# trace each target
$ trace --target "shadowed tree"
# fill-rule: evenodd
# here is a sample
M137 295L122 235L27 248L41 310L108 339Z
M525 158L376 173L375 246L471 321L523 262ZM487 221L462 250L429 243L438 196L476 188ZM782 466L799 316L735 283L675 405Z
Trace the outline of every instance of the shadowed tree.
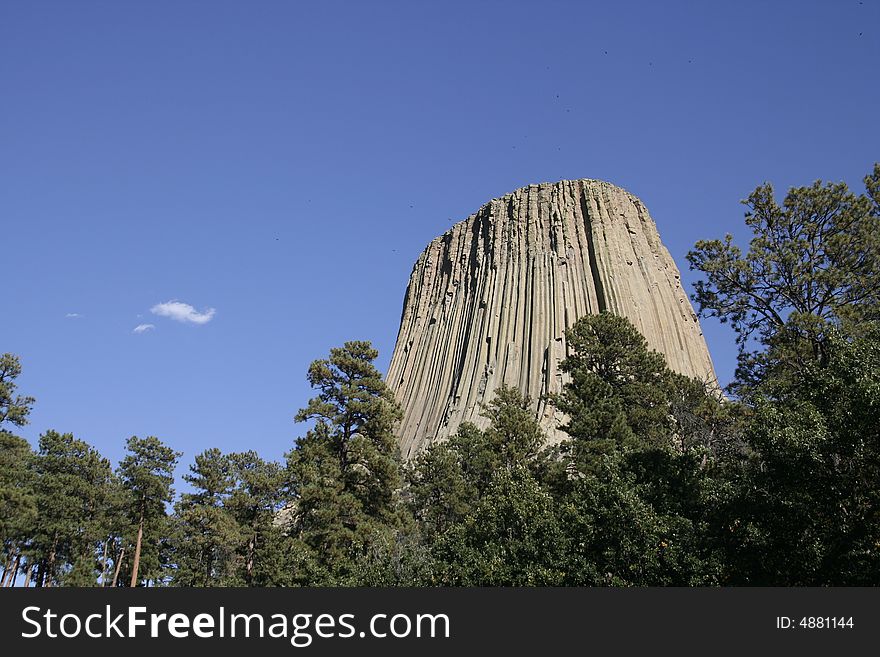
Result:
M416 458L408 474L410 504L432 556L434 572L430 583L448 585L552 585L562 582L562 573L557 567L564 548L563 535L557 522L551 492L540 480L540 473L546 469L547 453L542 450L545 438L535 417L531 401L514 388L501 386L481 413L491 422L484 431L469 423L464 423L450 440L431 446Z
M826 337L826 361L807 363L793 375L765 381L755 390L753 416L745 435L749 450L735 497L721 509L728 541L733 584L788 586L876 586L880 569L880 327L861 328L859 336L851 339L832 329Z
M532 470L533 474L545 466L541 450L546 439L535 417L530 399L521 395L514 387L502 386L496 390L493 399L483 407L482 415L491 423L484 431L469 423L462 424L457 433L448 440L431 446L416 457L408 474L409 483L408 494L412 510L428 538L441 534L466 517L492 483L496 471L523 468Z

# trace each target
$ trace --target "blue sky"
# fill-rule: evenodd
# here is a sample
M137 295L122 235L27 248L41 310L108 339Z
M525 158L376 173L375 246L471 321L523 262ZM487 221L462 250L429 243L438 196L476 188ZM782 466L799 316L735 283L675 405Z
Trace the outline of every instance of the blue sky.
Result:
M489 200L529 183L586 177L609 180L643 199L688 283L694 280L683 257L696 240L731 232L744 239L741 199L765 179L781 190L818 179L845 180L856 188L880 154L877 120L880 97L880 4L876 0L823 2L218 2L57 2L6 0L0 6L0 244L3 282L0 349L22 357L21 391L38 397L30 425L20 432L33 441L47 428L74 432L117 462L128 435L156 435L184 453L184 467L203 449L253 450L278 459L302 431L291 419L311 395L304 377L308 363L348 339L370 339L381 352L379 367L386 368L396 335L405 287L413 263L427 242ZM719 376L729 381L736 352L727 328L703 321Z

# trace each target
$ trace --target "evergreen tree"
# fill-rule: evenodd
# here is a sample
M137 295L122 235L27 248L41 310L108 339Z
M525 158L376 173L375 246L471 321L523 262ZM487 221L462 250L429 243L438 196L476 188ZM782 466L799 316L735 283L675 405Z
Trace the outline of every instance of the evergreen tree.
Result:
M417 456L409 473L409 496L414 514L429 538L443 533L471 513L477 502L492 484L498 471L525 468L535 474L547 468L546 455L542 450L545 438L535 417L530 398L522 396L514 387L502 386L496 390L493 399L483 407L482 414L490 423L484 431L469 423L462 424L457 433L447 441L433 445Z
M473 463L464 460L458 447L460 443L450 441L432 445L418 455L407 473L409 484L407 492L412 511L426 540L432 541L463 521L478 500L480 491L476 482L466 475L465 467ZM459 428L458 436L470 434L476 436L481 433L474 425L465 425ZM477 466L490 480L492 472L491 461L487 458Z
M3 424L21 427L27 424L27 419L35 398L16 394L17 386L15 381L21 374L20 358L10 353L0 354L0 539L3 549L1 553L7 557L2 561L3 573L0 579L0 586L12 585L22 562L22 550L24 537L35 518L36 508L31 478L28 469L31 459L31 451L28 443L9 432Z
M175 507L174 542L175 570L173 580L177 586L214 586L229 583L234 569L234 558L241 539L239 525L225 505L233 488L235 477L230 459L214 447L195 457L195 462L184 479L193 486L195 492L183 494Z
M100 565L102 587L122 585L126 580L120 576L124 562L130 564L133 553L129 540L132 536L130 525L130 496L117 472L112 474L108 483L104 504L96 521L102 538Z
M734 244L732 236L698 242L688 256L691 267L706 276L695 284L695 298L701 314L732 323L741 351L737 390L744 395L763 377L762 370L770 364L795 369L812 360L824 360L829 329L836 326L855 333L862 322L880 320L880 162L865 179L866 194L854 195L844 183L823 185L820 180L810 186L791 188L781 205L777 203L771 184L760 185L743 203L747 206L746 223L753 233L747 254ZM762 353L749 351L753 337L768 350Z
M285 499L286 473L278 463L263 460L253 451L230 455L230 462L235 484L226 503L226 509L238 528L237 548L238 552L237 582L250 586L265 585L274 581L272 570L283 568L283 564L272 560L280 534L277 522Z
M670 393L671 375L661 354L648 349L645 339L625 318L607 313L583 317L566 332L570 354L561 364L561 369L571 376L562 393L553 397L553 403L569 417L562 429L573 438L572 448L581 468L588 468L590 463L602 454L621 448L638 448L650 445L667 445L671 443L674 426L672 421Z
M4 430L0 430L0 545L2 545L2 555L6 555L2 563L3 573L0 577L0 586L12 584L24 558L23 551L32 532L37 515L36 494L34 490L32 466L33 454L28 442Z
M0 354L0 430L5 421L14 426L24 426L27 422L27 418L35 401L33 397L16 395L17 386L15 380L21 373L21 367L19 358L11 353Z
M580 319L567 333L572 353L561 365L571 378L555 402L570 418L562 428L571 436L558 450L567 466L564 481L557 475L553 480L570 545L568 576L594 578L591 583L621 585L707 584L720 581L719 547L705 538L710 519L709 498L718 491L713 484L723 443L733 415L725 410L726 403L710 388L669 371L662 355L648 349L646 341L626 319L605 313Z
M438 538L435 548L438 583L448 585L481 586L553 586L564 583L564 573L561 569L565 548L564 535L558 521L552 496L534 477L525 466L497 469L488 487L467 516Z
M467 422L447 441L433 445L417 457L408 475L410 504L431 553L433 573L429 581L424 572L417 571L422 582L451 585L554 585L563 582L564 574L559 568L564 547L564 536L558 524L552 492L540 479L550 465L548 452L542 449L545 439L533 412L531 401L511 387L500 387L482 412L490 424L484 431ZM419 552L410 550L410 561L419 564Z
M697 285L695 298L702 314L732 322L741 350L737 378L731 388L745 400L735 443L740 449L729 450L714 483L712 509L715 543L725 551L726 581L739 584L810 585L877 584L877 448L878 405L875 397L878 335L875 321L880 317L880 163L865 179L866 193L857 197L842 183L793 188L779 206L769 185L760 186L744 203L750 208L745 220L754 235L745 255L731 239L699 242L689 256L692 267L706 275Z
M363 553L380 534L391 531L401 523L400 509L396 493L400 486L400 460L393 428L401 415L398 406L373 363L378 354L368 343L355 341L331 350L329 359L314 361L308 371L309 383L320 392L295 416L298 422L313 420L315 424L288 455L288 469L295 498L290 532L313 551L314 560L321 565L329 581L339 581L350 575L352 559L359 553Z
M97 578L97 545L101 538L97 518L104 503L111 474L109 462L85 442L74 438L72 434L60 434L54 431L48 431L40 437L38 452L34 461L34 474L38 521L32 534L28 550L32 559L38 566L36 586L49 586L60 583L71 583L75 585L95 585ZM76 567L71 575L68 571L68 567Z
M143 439L133 436L126 443L127 454L120 463L119 476L128 495L131 527L136 528L131 569L130 587L138 586L141 581L158 577L161 569L160 542L169 533L165 505L171 502L173 495L172 485L174 468L180 454L165 445L157 438L151 436Z
M745 435L749 453L736 488L737 495L721 510L728 536L728 549L732 583L766 585L878 585L880 569L880 329L874 326L853 339L830 330L825 347L828 361L804 365L795 376L765 379L753 395L754 412Z

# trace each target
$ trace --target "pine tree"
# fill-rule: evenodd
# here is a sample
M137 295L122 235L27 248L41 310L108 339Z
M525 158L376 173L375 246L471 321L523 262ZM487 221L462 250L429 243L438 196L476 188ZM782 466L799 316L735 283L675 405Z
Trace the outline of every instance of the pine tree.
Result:
M32 465L33 453L28 442L4 430L0 430L0 543L4 557L2 565L4 574L0 578L0 586L13 584L18 569L15 565L17 559L20 567L28 539L32 533L37 514L36 494L34 488Z
M21 427L27 424L27 418L35 400L31 397L16 395L17 385L14 381L21 375L21 365L18 357L10 353L0 354L0 541L3 549L1 554L7 556L2 560L3 574L0 578L0 586L12 585L21 565L25 536L35 518L36 509L31 478L28 469L31 459L31 450L27 442L11 434L3 424Z
M0 430L4 421L15 426L24 426L27 422L27 418L35 401L33 397L16 395L17 386L15 380L21 373L21 367L19 358L11 353L0 354Z
M236 524L238 533L238 561L236 582L250 586L263 585L273 580L269 572L275 568L283 568L283 564L270 561L268 556L275 547L268 544L281 533L276 524L285 497L286 473L278 463L263 460L253 451L230 455L231 470L235 482L226 504L226 509Z
M536 480L526 467L518 466L496 470L485 492L462 522L454 526L438 538L435 548L438 583L446 585L487 586L553 586L563 583L564 573L561 568L565 545L564 536L556 515L554 501L549 491Z
M590 461L618 448L633 448L650 444L660 445L670 443L673 427L670 412L669 388L670 374L662 355L649 349L643 336L624 318L607 313L580 318L566 333L570 354L561 364L561 369L571 376L562 393L553 397L554 404L568 416L570 420L561 428L574 438L573 448L582 468Z
M492 400L482 408L482 415L491 423L484 431L467 422L447 441L433 445L416 457L408 475L410 485L408 491L412 509L429 537L441 534L468 515L492 483L497 472L525 467L535 474L547 468L546 453L542 449L546 439L535 417L530 399L511 387L503 386L496 390Z
M129 497L131 526L137 528L131 570L130 587L138 586L141 581L158 576L161 563L159 551L160 539L168 534L168 527L165 505L173 499L173 471L180 454L165 445L157 438L151 436L143 439L133 436L126 443L127 454L120 463L119 476ZM146 567L142 569L142 560Z
M553 585L563 581L563 573L558 569L563 547L563 535L557 522L551 489L540 479L549 466L549 452L543 449L545 438L532 409L532 402L511 387L500 387L481 413L491 423L484 431L469 423L463 424L457 433L447 441L433 445L417 457L408 475L410 482L408 495L413 512L432 554L434 571L431 583L463 585Z
M787 586L877 586L880 572L880 326L861 327L856 338L831 329L826 339L827 362L806 364L794 375L764 380L752 395L753 414L745 432L748 454L736 486L736 496L718 513L727 529L731 582L737 584Z
M130 546L130 498L117 471L114 472L108 482L104 505L96 521L98 525L102 543L100 551L100 580L103 587L119 585L123 563L130 562L133 551Z
M563 428L571 438L559 447L569 476L553 480L573 552L585 556L568 567L565 572L596 578L594 584L683 585L716 583L721 577L717 546L702 539L709 522L709 498L714 488L714 478L731 416L724 401L710 388L669 371L663 356L649 349L645 340L627 319L605 313L580 319L567 333L571 354L561 365L571 378L554 401L570 418ZM623 524L614 518L631 518ZM617 509L609 517L608 508Z
M173 579L177 586L215 586L229 583L234 564L233 559L240 541L239 526L225 505L233 488L235 477L230 458L214 448L197 455L188 475L183 478L193 486L195 492L183 494L175 507L174 530L174 552L176 567Z
M741 350L736 392L747 395L767 367L783 367L791 372L812 360L824 361L829 328L837 327L856 334L860 324L880 319L880 162L865 179L866 194L854 195L845 183L814 184L790 189L781 205L776 201L771 184L760 185L743 203L749 208L745 220L753 235L745 255L728 234L724 239L699 241L687 256L692 268L706 277L695 284L695 299L701 314L732 323ZM755 341L767 351L751 351Z
M307 545L332 579L348 576L353 556L364 551L380 533L390 531L399 523L401 510L396 493L400 486L400 460L393 428L402 413L373 363L378 354L367 342L355 342L331 350L329 359L314 361L308 371L309 383L320 392L295 416L298 422L314 420L314 425L288 455L288 467L293 492L296 496L293 529L295 535Z
M40 437L38 451L33 463L38 519L30 543L29 550L38 566L36 586L48 586L65 582L68 567L78 565L73 584L88 585L96 583L96 550L100 537L95 519L103 506L110 476L110 463L85 442L74 438L72 434L60 434L54 431L48 431Z

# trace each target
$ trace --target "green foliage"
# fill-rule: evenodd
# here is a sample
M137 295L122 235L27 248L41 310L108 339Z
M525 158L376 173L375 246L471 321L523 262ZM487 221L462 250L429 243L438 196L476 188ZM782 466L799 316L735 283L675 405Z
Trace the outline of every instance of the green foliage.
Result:
M230 459L215 448L197 455L188 475L184 475L184 479L193 486L195 492L183 494L175 507L173 543L176 565L173 579L175 584L181 586L215 586L229 582L233 564L233 557L240 541L240 534L238 525L225 505L234 482Z
M729 234L722 240L699 241L688 256L691 267L707 276L695 284L695 299L702 314L733 324L741 350L740 382L748 388L765 375L760 374L767 361L789 361L796 367L809 360L826 358L825 348L829 327L842 326L849 332L856 331L860 322L880 319L880 211L877 204L880 185L880 163L865 179L866 195L854 195L844 183L815 183L808 187L791 188L780 206L769 183L758 187L746 200L746 223L753 233L748 252L744 254ZM746 350L753 334L770 354L751 354Z
M428 539L441 535L464 520L478 498L480 490L467 468L474 465L477 471L485 471L487 475L476 477L478 481L490 476L492 469L486 465L490 460L480 463L463 458L460 448L465 441L449 442L432 446L418 455L407 474L410 483L408 493L414 516ZM460 427L458 437L469 434L481 435L476 427L470 425ZM475 441L466 441L470 444Z
M15 380L21 373L20 359L12 353L5 353L0 356L0 429L4 421L19 427L25 425L32 406L35 401L33 397L16 395L17 386Z
M562 576L558 566L563 535L556 519L552 495L538 478L546 468L547 453L541 450L545 439L536 420L530 400L511 388L501 387L482 411L490 424L484 431L467 423L448 441L434 445L417 457L408 475L410 505L433 558L432 576L425 583L451 585L551 585L560 583ZM425 552L419 555L425 564Z
M32 532L37 516L36 493L34 489L33 464L33 454L28 442L4 430L0 430L0 546L2 546L2 555L17 553Z
M436 583L434 572L435 563L431 553L431 545L423 539L416 526L407 526L402 528L383 532L371 541L367 549L357 555L351 565L351 572L345 583L349 585L381 587L400 586L429 586Z
M667 372L663 356L648 349L645 340L626 319L606 313L580 319L566 334L572 354L561 363L561 369L570 375L571 381L554 401L557 407L571 417L563 430L579 439L576 444L594 451L603 452L615 445L634 445L645 440L656 442L669 437L671 427L663 388Z
M605 314L581 319L568 334L572 353L563 366L572 379L556 402L570 417L564 428L572 438L555 448L541 450L544 441L529 400L508 388L501 389L484 413L491 423L485 431L465 424L451 440L433 446L417 457L409 475L411 506L434 559L432 584L463 585L685 585L718 583L721 577L720 549L710 540L708 502L714 492L711 478L716 457L713 448L731 422L720 398L704 386L668 371L661 355L649 351L643 339L625 319Z
M282 508L287 477L283 468L277 463L263 460L253 451L230 455L230 462L235 484L226 502L226 509L238 527L240 536L237 552L236 582L240 584L253 585L266 581L267 571L278 564L270 560L271 551L267 554L265 550L266 544L280 534L280 530L276 525L276 519Z
M519 466L511 469L500 469L495 472L487 489L464 520L440 536L435 549L438 567L437 582L447 585L513 586L552 586L564 582L560 564L564 555L564 535L555 512L553 498L525 467Z
M103 538L100 581L102 586L111 586L118 564L122 573L127 574L128 569L123 571L121 567L126 564L130 565L133 554L131 547L134 537L130 525L130 497L117 472L113 473L106 486L104 504L96 520L99 535ZM116 585L125 584L130 580L123 577Z
M546 440L531 409L533 403L513 388L501 386L481 413L490 423L487 429L481 430L469 422L462 425L456 435L446 442L435 444L417 456L408 473L410 506L425 535L430 538L440 535L465 519L493 483L496 471L528 468L534 475L545 466L546 454L541 451Z
M832 330L827 337L827 364L809 363L795 377L769 381L758 391L754 417L745 436L750 450L736 498L728 512L727 526L734 537L731 563L733 582L766 585L877 585L880 568L880 331L875 327L851 340Z
M289 533L311 552L310 559L327 583L342 582L351 576L353 560L370 549L371 545L403 522L397 491L400 486L400 460L393 428L402 414L373 363L378 353L366 342L348 342L341 348L331 349L330 358L313 362L308 371L309 382L320 394L295 416L298 422L314 420L314 425L287 456L290 485L295 497L291 504Z
M626 319L605 313L580 319L567 333L571 354L561 365L571 377L562 394L555 398L556 405L570 417L563 428L571 438L558 449L563 459L569 461L567 482L556 483L560 511L571 548L567 553L566 582L614 585L685 585L714 583L720 575L715 548L701 529L707 524L707 503L713 466L718 458L717 445L731 424L732 414L725 409L726 404L711 387L669 371L662 355L648 349L645 340Z
M166 505L173 500L173 471L180 453L163 444L158 438L151 436L142 439L132 435L126 443L127 454L119 464L118 474L128 498L128 540L134 552L132 568L136 570L138 583L163 576L162 542L170 533L171 528L166 513Z
M15 558L31 532L37 516L37 506L33 472L33 454L28 442L12 434L3 427L4 422L20 427L26 424L34 399L16 394L17 385L15 381L21 373L20 361L17 356L7 353L0 355L0 538L1 554L8 555L10 560Z
M815 185L791 189L780 207L769 185L758 187L745 203L751 208L745 219L754 236L745 256L730 239L699 242L689 256L692 266L707 277L697 285L696 299L702 313L732 323L742 350L734 388L748 404L737 433L726 442L742 449L728 449L713 483L716 544L724 551L728 583L782 585L878 584L880 541L878 507L878 365L880 298L880 168L879 163L865 179L866 194L857 197L842 184ZM751 353L747 349L753 336L761 350Z
M119 473L124 486L132 497L136 514L143 514L157 516L164 514L164 505L172 500L173 471L177 461L181 454L164 445L158 438L151 436L142 439L132 435L126 443L127 454L119 464Z
M33 560L39 564L38 585L47 585L63 581L65 564L78 563L76 582L80 584L94 584L97 580L97 546L100 539L100 518L111 474L110 463L85 442L74 438L72 434L61 434L49 430L40 437L38 450L34 463L34 473L38 522L31 533L28 550Z
M491 423L483 436L488 445L490 453L494 454L502 465L508 467L535 462L546 439L537 422L530 398L521 395L514 387L502 386L496 390L493 398L485 407L482 414Z

